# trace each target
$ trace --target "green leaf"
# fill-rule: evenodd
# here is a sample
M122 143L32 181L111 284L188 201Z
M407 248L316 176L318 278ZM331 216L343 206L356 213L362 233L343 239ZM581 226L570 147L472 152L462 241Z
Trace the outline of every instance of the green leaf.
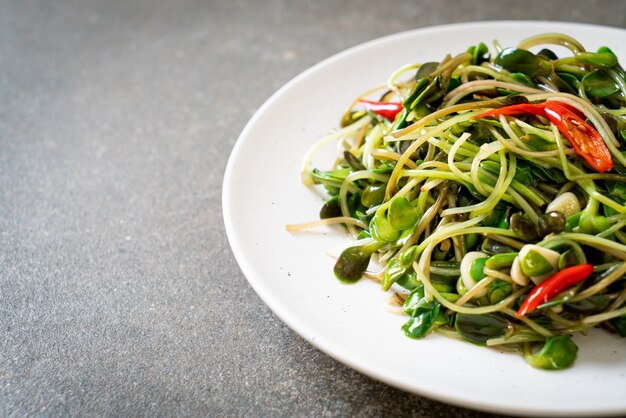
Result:
M619 317L611 319L610 321L611 325L613 325L619 336L623 338L626 337L626 315L624 315Z
M558 57L552 50L545 48L544 48L538 52L537 55L537 56L547 58L545 59L552 60L556 60L559 58Z
M432 327L440 311L440 306L438 303L431 311L424 311L415 316L410 318L401 328L405 335L411 338L418 339L424 337Z
M454 286L451 286L445 283L444 283L438 282L440 283L432 283L433 287L440 293L451 293L455 291L456 289L456 281Z
M479 65L486 61L490 60L489 48L482 42L475 46L471 46L467 51L471 56L471 63L474 65Z
M395 120L391 130L392 131L401 129L407 126L407 117L409 113L409 110L405 107L400 114Z
M520 84L530 87L537 87L536 85L531 78L527 75L523 73L519 72L511 74L511 77Z
M578 347L575 344L568 336L555 336L547 339L541 350L533 354L529 349L525 350L524 356L527 363L536 368L547 370L560 370L571 366L574 362L577 356Z
M455 291L457 279L458 279L459 275L447 276L431 273L430 278L431 283L436 290L441 293L447 293Z
M441 304L436 300L429 301L425 298L423 286L419 286L413 290L403 305L403 311L411 317L408 322L402 326L402 330L408 337L415 338L420 338L427 334L433 325L439 313Z
M358 192L353 194L348 194L347 203L349 211L351 217L358 217L358 213L364 214L363 213L366 208L361 204L361 193Z
M572 232L574 228L578 227L580 220L581 217L583 212L579 212L567 218L564 230L566 232Z
M361 194L361 202L365 207L370 208L383 202L385 195L386 188L386 184L371 184L366 187Z
M599 49L597 53L589 52L583 52L579 53L575 56L578 61L582 63L596 66L607 67L611 67L615 66L618 62L618 60L614 53L608 48L604 47L604 49Z
M397 230L402 230L412 228L418 220L418 216L415 209L404 196L399 196L392 199L390 205L388 212L388 218L392 227Z
M453 90L462 84L462 82L460 76L454 76L449 79L449 80L446 92L447 93Z
M420 81L421 79L428 78L429 75L435 71L436 71L439 66L439 62L426 62L419 67L416 73L415 78L416 81Z
M513 179L526 186L530 185L534 179L533 172L529 164L523 161L518 160L515 174Z
M558 269L560 270L576 265L583 264L579 258L577 253L572 249L567 249L559 258L558 265Z
M619 214L619 212L613 208L610 207L606 205L603 205L603 210L604 216L609 217L614 216ZM622 204L624 203L622 202L621 202Z
M494 61L495 64L507 70L512 73L517 73L517 72L525 74L531 78L541 74L545 74L546 70L543 66L541 59L536 56L531 52L523 49L513 48L506 48L500 52Z
M496 208L492 211L489 214L481 223L482 225L492 227L496 227L500 222L505 214L505 210L498 210L498 209L497 205Z
M596 70L584 76L581 82L587 95L593 98L603 98L619 91L620 87L606 71L602 70Z
M620 203L626 202L626 184L619 182L612 182L607 184L607 188L609 192L610 197L616 200Z
M411 246L398 257L394 257L389 263L388 267L381 281L382 289L387 290L395 283L403 287L408 290L412 290L421 285L417 278L416 272L411 267L417 253L417 246Z
M523 142L531 148L538 151L544 151L555 150L557 147L555 143L549 141L545 138L534 134L529 133L524 135L520 138Z
M353 169L358 171L361 170L365 170L366 168L363 164L354 154L347 150L345 150L343 154L344 155L344 159L349 166Z
M415 271L411 268L407 268L406 272L397 279L396 283L400 286L408 290L412 290L419 286L421 286L421 282L417 279L417 275Z
M600 46L597 51L597 53L607 53L607 52L612 54L615 55L614 53L609 47L605 46Z
M410 316L414 316L422 309L432 309L432 305L429 305L430 302L425 298L425 294L423 285L414 289L409 295L405 301L403 305L403 312Z
M409 107L411 109L418 108L422 104L423 104L431 97L436 93L439 88L437 78L429 81L428 85L423 89L411 103ZM425 80L429 80L427 77Z
M473 315L459 313L456 317L455 327L458 333L466 340L475 344L484 345L488 339L504 335L509 326L509 322L501 316L497 314Z
M534 180L533 171L530 166L530 165L523 161L519 161L516 170L516 172L514 176L514 180L526 186L530 185ZM499 175L500 171L500 164L494 161L484 161L480 163L480 167L493 174ZM541 139L542 147L547 148L555 145Z
M431 81L429 77L423 77L418 80L416 85L413 90L411 94L404 100L403 105L404 109L412 109L411 105L429 85Z
M577 314L588 315L594 314L602 312L609 307L612 300L606 295L600 295L593 295L587 298L578 301L566 303L565 306L566 310Z
M580 218L579 227L579 232L594 235L598 233L602 232L609 228L610 226L606 217L599 215L594 215L585 211L583 211Z
M498 279L491 283L490 283L487 289L487 296L490 304L495 304L501 301L511 294L513 289L512 285L507 282L503 280Z
M486 160L488 161L483 161L479 163L480 168L485 169L485 170L494 174L498 175L500 171L500 164L494 161L492 161Z
M478 234L473 233L471 234L466 234L464 235L466 248L467 250L471 250L475 248L478 243L481 236Z
M382 288L386 291L401 277L405 274L407 270L407 266L403 265L399 260L393 259L389 263L388 267L381 281Z
M391 224L386 216L378 214L374 216L370 222L370 231L373 238L380 242L393 242L397 240L400 236L400 231L396 230Z
M481 251L482 251L488 254L493 254L508 253L514 252L518 251L514 248L489 238L485 238L481 246Z
M574 94L578 91L579 82L575 75L563 72L556 72L556 80L557 86L561 91L568 92Z
M507 209L504 214L501 218L499 222L497 223L496 227L502 229L508 229L510 225L509 224L509 215L511 207L507 207Z
M453 293L441 293L441 296L447 300L453 303L456 303L461 296L457 293L455 292L451 292Z
M325 219L329 218L338 217L342 214L339 201L339 195L336 195L327 201L322 207L320 211L320 219Z
M546 181L550 181L559 184L565 183L567 180L564 176L561 170L557 169L546 169L540 166L534 164L530 164L533 175L541 180Z
M350 173L350 169L339 169L335 170L321 171L314 169L311 173L312 178L316 184L325 184L328 182L332 182L341 184Z
M371 255L371 251L368 251L361 246L347 247L339 257L334 267L334 273L337 279L344 283L353 283L359 280L367 268L368 267Z
M417 253L417 247L418 246L414 245L405 250L405 252L400 255L400 261L405 265L410 265L415 261Z

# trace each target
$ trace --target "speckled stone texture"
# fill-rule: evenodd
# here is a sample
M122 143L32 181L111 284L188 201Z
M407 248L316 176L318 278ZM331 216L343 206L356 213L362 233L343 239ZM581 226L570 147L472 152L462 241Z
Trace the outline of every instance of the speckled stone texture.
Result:
M514 19L553 19L626 27L623 3L615 1L382 1L194 1L0 0L0 416L202 415L207 416L371 416L474 417L482 414L411 395L370 379L320 353L280 322L250 288L232 256L223 227L220 198L223 173L228 155L246 121L272 92L307 67L348 47L390 33L432 25L473 20Z

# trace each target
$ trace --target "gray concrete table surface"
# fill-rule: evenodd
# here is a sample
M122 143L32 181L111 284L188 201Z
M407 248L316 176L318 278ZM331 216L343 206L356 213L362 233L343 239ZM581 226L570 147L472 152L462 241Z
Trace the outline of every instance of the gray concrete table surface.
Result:
M316 350L278 320L249 287L229 248L221 213L221 186L227 158L246 121L272 92L307 67L348 47L386 34L432 25L474 20L525 19L574 21L626 27L625 2L613 1L368 1L157 1L1 0L0 11L0 415L66 415L351 416L478 416L483 414L408 394L363 376Z

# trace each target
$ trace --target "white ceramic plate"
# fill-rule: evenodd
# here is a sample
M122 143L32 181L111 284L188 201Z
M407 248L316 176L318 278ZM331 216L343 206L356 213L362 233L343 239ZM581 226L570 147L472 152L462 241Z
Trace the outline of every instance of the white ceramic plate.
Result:
M334 261L326 252L349 242L341 228L327 227L296 234L285 232L285 224L316 220L324 197L322 192L303 186L298 177L300 162L311 144L336 127L344 109L358 94L385 81L393 70L406 63L440 60L446 53L458 53L481 41L489 44L497 38L503 46L514 46L522 38L544 32L564 32L580 40L590 51L607 44L626 62L626 31L613 28L550 22L482 22L428 28L385 37L350 49L326 60L297 76L272 96L250 120L236 143L226 170L223 192L223 207L226 230L235 256L249 282L264 301L285 323L320 350L361 372L402 389L461 406L511 414L597 415L626 413L626 342L601 331L578 339L579 356L573 369L556 372L539 371L528 366L519 355L503 353L435 335L416 341L405 337L399 329L405 318L390 313L384 308L388 296L373 282L363 280L354 285L342 285L334 277L332 271ZM314 163L317 167L329 168L334 154L332 147Z

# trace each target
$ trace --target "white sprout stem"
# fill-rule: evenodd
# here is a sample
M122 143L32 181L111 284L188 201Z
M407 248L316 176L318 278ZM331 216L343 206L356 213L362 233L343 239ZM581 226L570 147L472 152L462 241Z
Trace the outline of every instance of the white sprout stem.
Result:
M461 85L447 94L443 100L446 106L451 106L456 104L461 99L467 95L476 91L491 90L499 88L516 91L522 93L542 93L542 90L518 84L494 80L479 80L477 81L472 81Z
M383 130L382 125L377 125L365 136L365 146L364 144L362 159L364 164L367 169L371 170L375 168L375 160L372 154L372 150L381 142L383 135Z
M371 122L371 118L369 116L365 116L356 122L334 133L328 135L317 142L309 149L305 156L301 165L300 174L302 182L306 185L310 185L314 184L313 180L309 172L309 168L310 162L316 152L325 145L346 136L354 135L360 129Z
M357 226L363 229L367 228L366 224L360 220L350 217L341 216L314 221L297 224L289 224L285 226L285 229L290 232L295 232L313 228L326 225L330 225L343 223Z
M582 320L582 324L597 324L613 318L619 317L626 314L626 307L621 307L623 308L618 309L608 312L595 315L589 316Z

